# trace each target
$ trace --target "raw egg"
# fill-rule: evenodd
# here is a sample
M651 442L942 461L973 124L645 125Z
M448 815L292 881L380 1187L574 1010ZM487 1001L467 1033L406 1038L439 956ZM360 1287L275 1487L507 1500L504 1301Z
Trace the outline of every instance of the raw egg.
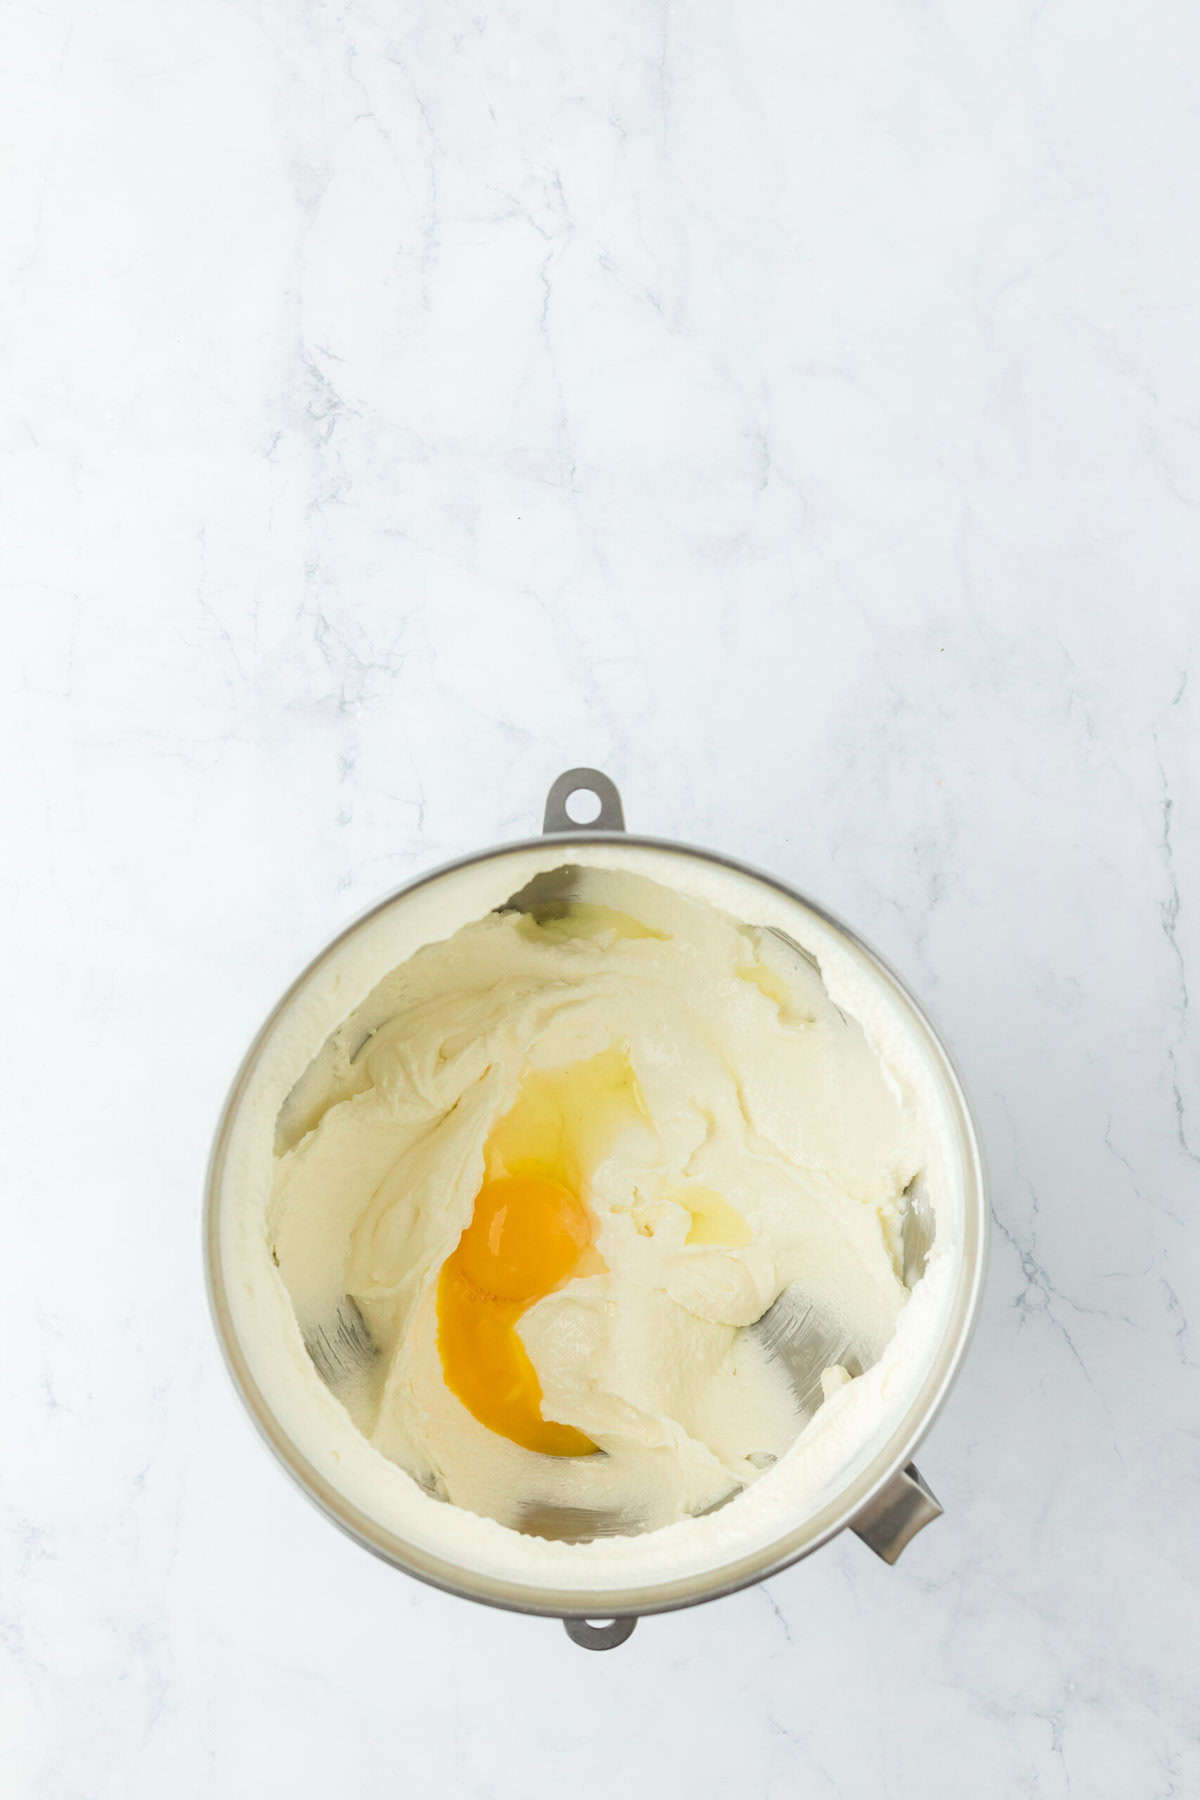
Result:
M696 1185L673 1196L690 1214L690 1224L685 1242L690 1245L742 1248L753 1242L753 1234L744 1216L719 1194L710 1189Z
M527 1308L577 1275L604 1269L593 1243L592 1223L580 1195L588 1171L622 1123L647 1116L628 1057L615 1048L567 1068L528 1074L512 1109L495 1127L484 1150L485 1174L468 1226L441 1271L438 1290L438 1344L445 1383L481 1424L527 1449L556 1457L594 1453L596 1445L576 1428L543 1419L541 1385L515 1326Z
M505 1177L485 1182L477 1198L473 1218L441 1272L438 1297L439 1347L446 1383L479 1422L529 1450L558 1457L592 1453L596 1445L572 1427L542 1419L540 1382L515 1328L526 1308L570 1277L591 1237L587 1214L577 1196L557 1182L536 1175Z

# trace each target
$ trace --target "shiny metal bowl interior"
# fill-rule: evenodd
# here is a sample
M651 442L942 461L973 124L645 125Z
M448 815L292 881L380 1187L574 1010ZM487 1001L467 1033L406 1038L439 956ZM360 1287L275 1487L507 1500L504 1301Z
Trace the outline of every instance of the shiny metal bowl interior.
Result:
M570 829L564 811L554 846L610 845L617 830L622 845L718 866L807 910L829 925L865 957L902 1006L940 1072L949 1095L964 1175L963 1250L954 1296L939 1348L912 1403L866 1466L825 1505L758 1553L691 1577L609 1591L540 1588L518 1581L484 1578L399 1537L354 1505L322 1476L281 1427L253 1375L234 1327L220 1247L220 1208L230 1131L251 1075L278 1018L340 944L384 910L410 894L482 862L545 846L545 838L528 839L459 859L418 878L367 911L313 960L273 1010L249 1049L225 1105L212 1150L206 1184L204 1239L208 1294L217 1334L233 1380L259 1432L293 1479L333 1522L369 1550L408 1574L456 1595L504 1608L576 1621L610 1617L622 1620L717 1598L770 1576L814 1550L868 1512L904 1468L940 1408L963 1359L979 1305L985 1265L988 1213L980 1149L967 1103L947 1053L927 1017L891 970L840 920L783 883L731 859L665 839L624 835L618 802L615 817L601 818L607 829ZM599 1631L592 1647L607 1647Z

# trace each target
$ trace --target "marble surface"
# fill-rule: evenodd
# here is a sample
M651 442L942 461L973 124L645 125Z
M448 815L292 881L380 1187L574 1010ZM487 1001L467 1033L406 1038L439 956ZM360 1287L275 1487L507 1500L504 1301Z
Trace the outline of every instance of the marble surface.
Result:
M4 722L4 1447L0 1462L0 1793L56 1799L451 1792L478 1799L636 1793L1160 1799L1200 1793L1197 1693L1200 855L1195 647L1200 545L1196 13L1166 0L922 5L376 4L374 0L13 0L1 73ZM550 778L582 760L620 780L631 826L709 844L776 870L851 919L913 983L954 1046L986 1136L997 1228L986 1305L969 1365L921 1460L947 1512L890 1571L848 1537L757 1591L653 1622L607 1658L574 1651L557 1626L488 1612L421 1589L355 1549L294 1493L251 1435L217 1356L200 1284L199 1193L212 1124L243 1046L296 968L352 914L420 868L534 826Z

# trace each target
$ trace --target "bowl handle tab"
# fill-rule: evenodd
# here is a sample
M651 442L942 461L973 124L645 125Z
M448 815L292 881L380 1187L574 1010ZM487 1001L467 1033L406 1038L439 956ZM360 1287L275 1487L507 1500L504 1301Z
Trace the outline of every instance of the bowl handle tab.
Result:
M622 803L618 789L610 777L595 768L579 767L563 772L552 784L547 795L543 825L543 834L570 833L582 830L625 831L625 824ZM599 812L584 822L573 819L567 809L567 802L575 793L590 793L599 804Z
M857 1536L887 1563L894 1564L916 1533L941 1515L943 1510L914 1465L910 1463L893 1477L863 1512L854 1519L851 1527Z
M572 1642L580 1647L597 1651L615 1648L625 1643L632 1634L637 1622L636 1616L601 1620L568 1618L561 1621Z

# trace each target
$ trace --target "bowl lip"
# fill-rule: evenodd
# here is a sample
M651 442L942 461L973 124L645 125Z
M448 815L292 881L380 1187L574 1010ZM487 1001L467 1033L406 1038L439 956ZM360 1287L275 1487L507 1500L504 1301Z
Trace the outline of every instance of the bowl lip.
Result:
M223 1102L207 1162L202 1217L202 1240L208 1310L227 1371L260 1437L307 1499L351 1539L391 1566L443 1592L509 1611L552 1618L596 1620L663 1613L722 1598L775 1576L823 1546L864 1512L906 1465L936 1419L959 1372L978 1322L989 1254L990 1222L987 1177L975 1121L962 1082L944 1039L912 992L880 954L836 914L778 877L732 856L674 839L610 829L582 828L529 836L453 858L419 874L361 910L306 963L264 1019L241 1060ZM279 1017L322 964L363 925L410 894L465 869L509 856L573 846L644 850L716 865L779 893L841 934L894 989L929 1037L956 1108L970 1180L962 1264L950 1318L930 1369L899 1425L857 1477L804 1524L784 1532L763 1550L749 1553L711 1571L712 1579L684 1576L612 1590L540 1587L518 1580L480 1576L382 1529L320 1474L282 1428L251 1371L232 1324L220 1247L220 1187L229 1135L246 1084ZM967 1255L973 1227L974 1255Z

